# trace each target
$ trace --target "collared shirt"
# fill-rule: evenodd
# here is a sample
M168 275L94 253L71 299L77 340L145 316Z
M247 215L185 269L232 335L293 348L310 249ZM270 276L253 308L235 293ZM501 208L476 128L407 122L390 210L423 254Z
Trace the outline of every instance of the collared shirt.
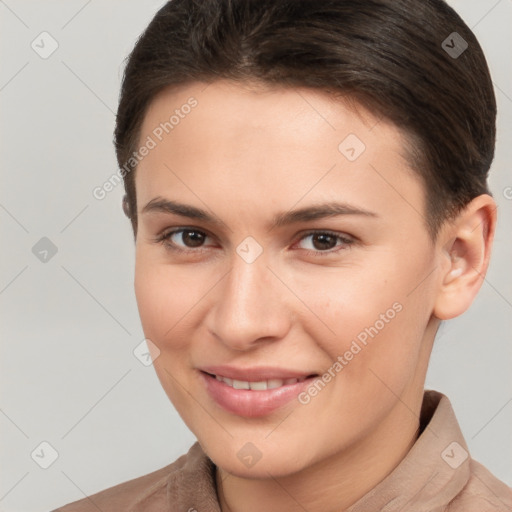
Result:
M420 435L413 446L395 469L372 489L345 511L349 512L512 512L512 489L492 475L485 467L471 458L450 402L446 396L436 391L428 390L424 393L420 422ZM188 452L169 465L147 475L122 483L60 508L52 512L160 512L221 512L216 489L215 466L196 441Z

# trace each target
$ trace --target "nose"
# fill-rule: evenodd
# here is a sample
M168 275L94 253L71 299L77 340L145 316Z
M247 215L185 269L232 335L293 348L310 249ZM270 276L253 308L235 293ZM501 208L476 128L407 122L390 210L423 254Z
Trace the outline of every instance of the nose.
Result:
M252 263L248 263L235 254L233 258L231 269L223 280L219 284L214 306L211 314L209 327L212 334L226 346L233 350L246 351L265 342L269 342L284 338L290 328L291 313L289 292L280 280L276 276L276 272L268 267L266 259L262 256Z

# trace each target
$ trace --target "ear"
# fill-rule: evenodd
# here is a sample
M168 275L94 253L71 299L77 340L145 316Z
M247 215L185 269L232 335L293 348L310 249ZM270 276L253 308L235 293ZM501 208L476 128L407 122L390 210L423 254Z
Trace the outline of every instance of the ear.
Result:
M126 194L123 196L122 203L122 208L125 215L129 218L131 218L130 209L129 204L128 197Z
M442 250L442 269L440 286L435 302L433 312L434 316L442 320L453 318L462 314L470 307L482 284L488 268L496 224L496 213L497 205L490 195L484 194L473 199L455 219L447 223L440 232L440 242L443 246Z

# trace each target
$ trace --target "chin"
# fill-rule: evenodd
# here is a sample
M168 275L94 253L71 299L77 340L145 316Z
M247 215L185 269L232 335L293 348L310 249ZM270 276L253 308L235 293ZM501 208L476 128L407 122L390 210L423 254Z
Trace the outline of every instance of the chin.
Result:
M251 443L232 440L229 445L216 442L208 443L199 442L203 449L217 467L235 476L242 478L265 479L271 477L283 477L297 472L307 467L307 461L298 459L297 454L301 452L295 446L285 447L266 446L259 449Z

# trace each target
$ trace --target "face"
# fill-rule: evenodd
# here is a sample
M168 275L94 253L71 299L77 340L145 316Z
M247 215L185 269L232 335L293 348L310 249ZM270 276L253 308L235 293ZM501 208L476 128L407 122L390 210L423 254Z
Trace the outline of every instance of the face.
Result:
M150 148L136 170L137 220L135 290L143 329L152 349L155 370L170 400L215 464L234 474L259 477L294 473L381 436L383 429L400 428L406 405L421 397L426 366L435 330L432 312L437 289L436 248L428 236L423 215L425 202L423 185L405 162L402 136L394 126L315 89L260 88L220 81L207 85L197 83L157 95L144 118L140 142Z

